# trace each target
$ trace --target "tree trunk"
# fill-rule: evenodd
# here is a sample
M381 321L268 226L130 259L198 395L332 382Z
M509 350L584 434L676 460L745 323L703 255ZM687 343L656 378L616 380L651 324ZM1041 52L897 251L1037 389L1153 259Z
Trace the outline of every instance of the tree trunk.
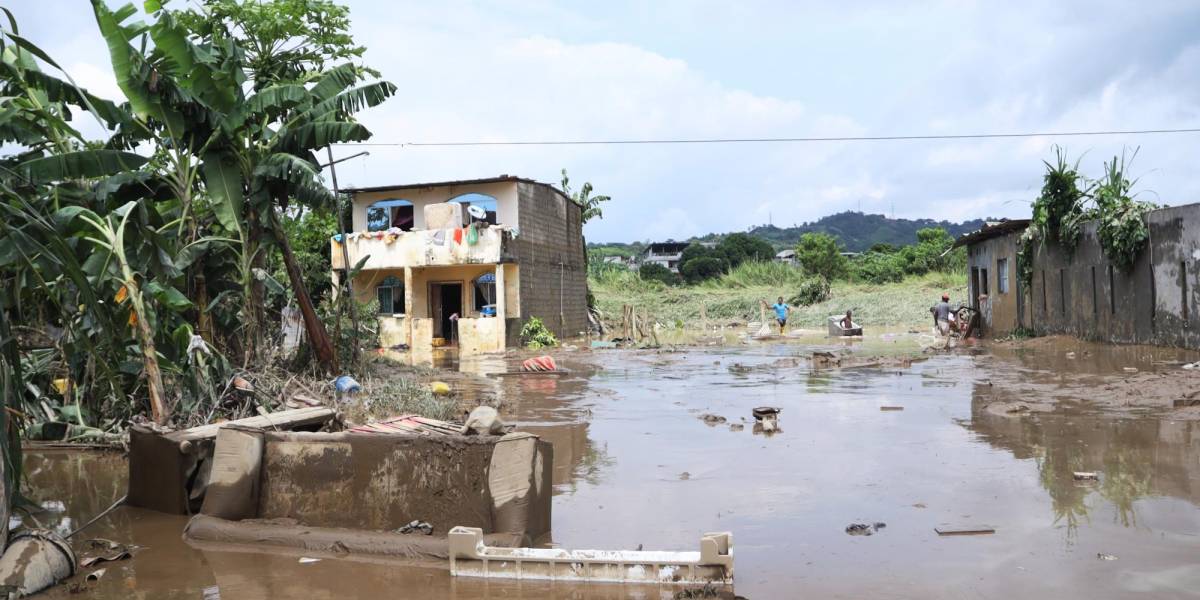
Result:
M273 209L269 209L271 228L280 247L288 277L297 299L304 321L306 333L321 366L329 372L336 372L338 368L335 353L329 335L316 313L298 264L293 253L288 239Z
M166 405L161 373L157 360L157 354L154 342L154 333L151 329L146 315L140 290L136 284L132 282L132 276L125 285L129 288L129 294L133 302L137 321L136 325L150 397L151 408L153 421L159 425L165 425L170 416Z
M243 276L249 279L243 282L244 287L246 319L243 342L245 367L258 360L259 344L265 320L264 306L266 301L265 294L265 284L255 276L255 269L266 269L265 253L261 252L262 246L263 230L260 213L252 209L248 213L246 238L243 244Z

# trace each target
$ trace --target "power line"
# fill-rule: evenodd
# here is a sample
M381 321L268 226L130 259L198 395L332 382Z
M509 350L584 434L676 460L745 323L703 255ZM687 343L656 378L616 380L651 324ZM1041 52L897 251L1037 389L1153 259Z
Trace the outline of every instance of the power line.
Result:
M453 147L474 146L553 146L576 145L642 145L667 144L790 143L851 142L945 140L1026 138L1037 137L1070 137L1127 135L1200 133L1200 128L1176 128L1171 129L1115 130L1089 131L949 134L873 136L793 137L765 138L624 139L604 140L549 140L527 141L477 141L340 143L335 146Z

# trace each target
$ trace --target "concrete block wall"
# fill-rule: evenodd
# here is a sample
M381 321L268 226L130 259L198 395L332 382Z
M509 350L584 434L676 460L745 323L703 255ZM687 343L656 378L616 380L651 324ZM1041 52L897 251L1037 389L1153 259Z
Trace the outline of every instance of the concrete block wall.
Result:
M1200 303L1197 276L1200 265L1200 203L1156 210L1146 215L1151 238L1130 269L1124 270L1112 264L1100 245L1095 221L1084 224L1078 248L1071 255L1055 244L1045 244L1035 250L1033 280L1028 301L1032 328L1039 333L1064 333L1088 339L1119 343L1137 343L1194 348L1200 348L1200 318L1195 314Z
M551 186L521 182L518 191L519 234L512 244L519 266L520 322L508 328L511 343L529 317L538 317L560 338L574 336L587 329L586 283L586 259L584 253L580 208Z

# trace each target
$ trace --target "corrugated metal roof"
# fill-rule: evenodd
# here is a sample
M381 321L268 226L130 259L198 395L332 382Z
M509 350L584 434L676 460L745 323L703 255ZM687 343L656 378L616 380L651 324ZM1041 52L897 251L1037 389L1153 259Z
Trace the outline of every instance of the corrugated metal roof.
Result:
M1019 219L1015 220L1004 220L994 224L988 224L976 231L965 234L957 239L951 248L955 248L984 241L992 238L1026 229L1030 223L1030 219Z

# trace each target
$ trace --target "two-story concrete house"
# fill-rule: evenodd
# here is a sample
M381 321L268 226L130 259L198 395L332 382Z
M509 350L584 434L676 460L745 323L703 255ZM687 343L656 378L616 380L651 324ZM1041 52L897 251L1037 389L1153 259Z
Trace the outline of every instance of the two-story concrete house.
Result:
M531 317L538 317L560 337L576 336L587 329L586 269L580 208L555 187L524 178L504 175L495 178L348 189L353 205L353 227L344 242L336 235L330 244L335 283L342 281L347 263L352 268L364 261L351 286L358 301L378 300L381 343L385 348L406 344L418 351L442 345L453 346L466 353L494 351L519 344L520 327Z

